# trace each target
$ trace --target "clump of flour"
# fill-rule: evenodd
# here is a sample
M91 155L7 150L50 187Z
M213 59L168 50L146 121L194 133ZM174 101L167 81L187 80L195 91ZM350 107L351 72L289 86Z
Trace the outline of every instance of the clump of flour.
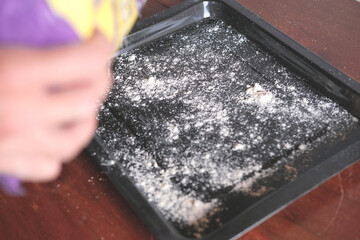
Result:
M246 94L250 97L246 99L245 102L249 103L253 102L264 105L267 104L271 103L274 99L273 93L265 91L258 83L255 83L253 87L249 87L246 91Z

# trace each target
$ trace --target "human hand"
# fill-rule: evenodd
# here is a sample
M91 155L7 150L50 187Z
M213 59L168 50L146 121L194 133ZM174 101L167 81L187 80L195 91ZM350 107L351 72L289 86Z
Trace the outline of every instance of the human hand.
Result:
M108 58L111 52L111 46L107 39L97 31L92 38L86 42L77 44L46 49L14 48L8 48L0 47L0 174L15 176L26 181L47 181L56 178L60 172L62 163L72 159L86 146L91 139L96 128L97 101L103 100L106 92L111 83L108 65Z

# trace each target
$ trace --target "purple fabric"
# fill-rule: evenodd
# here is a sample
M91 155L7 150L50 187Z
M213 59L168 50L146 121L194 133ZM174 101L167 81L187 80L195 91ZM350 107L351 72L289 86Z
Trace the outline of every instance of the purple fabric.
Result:
M0 45L22 45L41 47L51 46L70 43L79 40L79 37L69 24L60 17L53 13L47 4L45 0L0 0Z
M147 1L148 0L136 0L137 4L137 8L139 15L143 7Z
M22 188L20 180L14 177L5 175L1 175L3 176L0 176L0 186L3 191L7 194L13 196L23 196L25 193L24 189Z

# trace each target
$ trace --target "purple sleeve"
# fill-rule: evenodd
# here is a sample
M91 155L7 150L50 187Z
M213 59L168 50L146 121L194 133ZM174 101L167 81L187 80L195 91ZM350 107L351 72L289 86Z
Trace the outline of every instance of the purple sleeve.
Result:
M51 46L69 43L80 40L76 33L66 21L52 12L45 0L0 0L0 45L23 45L41 47Z

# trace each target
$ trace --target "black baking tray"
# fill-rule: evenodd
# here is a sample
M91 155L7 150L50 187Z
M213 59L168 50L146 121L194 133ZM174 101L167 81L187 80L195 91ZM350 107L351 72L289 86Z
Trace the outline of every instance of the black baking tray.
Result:
M199 22L206 18L219 19L232 26L277 59L285 66L300 75L306 78L311 85L325 95L337 102L355 116L359 118L360 114L360 84L356 81L335 68L318 56L301 45L243 6L233 0L213 1L198 1L188 1L139 22L135 25L130 35L126 38L124 47L115 54L117 56L137 47L178 31L191 24ZM237 212L233 217L227 219L221 227L210 229L202 239L235 239L265 220L340 171L357 161L360 157L360 126L356 125L345 137L319 146L306 158L311 158L312 163L295 178L290 181L279 181L275 184L277 188L262 197L246 200L246 207ZM111 167L101 166L116 187L158 239L192 239L166 219L149 203L120 166ZM90 155L100 164L106 159L111 159L113 155L100 138L96 136L88 148ZM103 119L99 121L107 121Z

